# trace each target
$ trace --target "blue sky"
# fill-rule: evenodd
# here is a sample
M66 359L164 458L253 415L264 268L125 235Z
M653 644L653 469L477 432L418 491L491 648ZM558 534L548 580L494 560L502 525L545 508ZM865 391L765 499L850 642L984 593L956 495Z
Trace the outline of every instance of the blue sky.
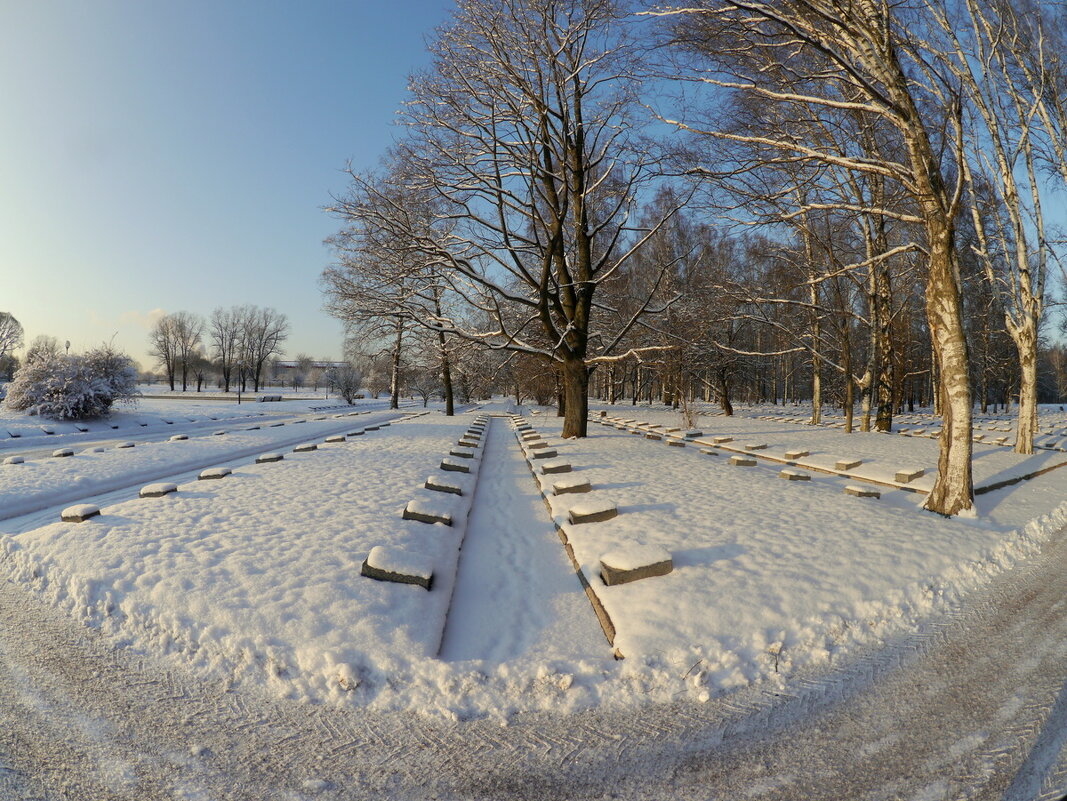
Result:
M321 242L338 224L320 209L347 185L342 171L349 158L357 168L374 165L389 143L409 73L428 64L424 41L451 9L449 0L271 2L267 0L181 0L0 0L0 310L12 312L24 325L28 339L47 333L79 350L110 338L147 366L147 329L160 313L182 310L208 315L214 307L248 303L274 307L288 315L293 326L287 353L307 352L322 359L340 356L341 326L322 312L318 276L331 257Z

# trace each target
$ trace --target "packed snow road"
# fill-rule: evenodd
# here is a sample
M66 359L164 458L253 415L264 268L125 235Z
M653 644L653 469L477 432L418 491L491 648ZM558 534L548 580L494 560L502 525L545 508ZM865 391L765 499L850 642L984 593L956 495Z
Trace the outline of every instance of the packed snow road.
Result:
M1004 799L1059 798L1067 788L1067 570L1067 537L1061 532L1031 561L990 581L955 617L933 621L921 633L890 645L831 675L793 678L778 696L753 687L701 705L690 702L639 709L604 709L569 715L543 713L463 722L277 700L232 686L228 681L203 681L99 636L8 582L0 587L0 799L102 799L529 798Z

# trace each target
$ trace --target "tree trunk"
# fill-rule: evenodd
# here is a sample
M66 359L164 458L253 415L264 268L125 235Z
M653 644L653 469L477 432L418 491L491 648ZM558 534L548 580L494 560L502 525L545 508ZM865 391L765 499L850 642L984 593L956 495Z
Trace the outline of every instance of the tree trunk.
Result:
M1028 325L1013 336L1016 344L1020 369L1019 404L1017 416L1017 435L1014 451L1019 454L1028 455L1033 453L1033 440L1037 430L1037 342L1036 331Z
M583 359L569 359L563 362L562 372L563 376L564 421L561 437L566 438L578 438L587 436L588 412L588 393L589 371Z
M943 417L937 477L924 505L925 509L950 516L973 508L972 451L972 404L967 346L963 322L952 228L948 225L941 227L928 224L930 256L929 275L926 288L926 311L940 377L938 398Z

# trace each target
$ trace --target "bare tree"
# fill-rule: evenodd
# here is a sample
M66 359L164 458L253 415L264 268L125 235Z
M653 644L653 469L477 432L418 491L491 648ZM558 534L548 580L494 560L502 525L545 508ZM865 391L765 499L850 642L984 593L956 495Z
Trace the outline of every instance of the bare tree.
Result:
M187 312L178 312L168 316L172 319L171 330L173 334L174 348L174 356L177 367L180 367L183 393L187 390L189 372L199 354L199 347L202 341L205 324L203 318L198 315Z
M343 216L371 219L434 265L461 302L441 309L440 314L420 318L420 324L488 347L542 354L558 363L564 380L564 437L586 435L589 368L612 359L633 318L614 331L596 328L595 291L643 245L650 231L636 231L628 222L641 188L656 177L655 159L639 132L644 116L637 100L641 82L635 48L624 23L625 9L613 0L461 0L453 19L432 42L433 68L411 82L412 97L403 114L410 134L404 142L405 188L434 197L438 205L430 225L412 224L412 216L395 207L396 186L382 185L380 175L353 175L353 195L336 208ZM534 344L536 330L550 345ZM649 310L648 303L638 303L638 315Z
M159 365L164 369L171 392L175 390L175 376L178 363L178 332L172 315L165 315L157 321L149 335L150 349L150 354L156 358Z
M252 306L246 308L242 317L242 322L239 353L241 362L254 382L254 391L259 392L264 366L272 356L283 354L282 344L288 338L289 328L287 316L273 309Z
M681 20L673 31L676 43L702 58L704 66L689 73L694 79L727 91L745 94L802 116L812 107L830 112L855 111L880 126L876 136L895 136L901 157L874 159L862 151L845 151L789 136L738 134L710 125L677 121L681 127L721 139L757 143L785 159L883 176L907 193L924 236L915 244L927 255L926 314L940 375L939 392L944 419L937 476L924 508L944 514L964 513L974 505L971 466L971 396L967 342L963 326L956 233L963 183L958 164L961 143L940 135L960 113L958 96L948 104L930 104L917 79L930 79L930 65L913 19L909 33L899 15L908 11L884 1L845 4L829 0L784 0L775 3L734 0L705 0L684 8L658 12ZM868 208L866 213L889 213L893 210Z
M0 360L4 357L21 347L24 341L24 334L23 327L15 317L7 312L0 312Z
M244 327L243 322L247 312L247 307L233 307L226 309L219 307L212 312L209 324L212 348L219 367L225 392L229 392L233 375L233 370L241 355L242 334Z

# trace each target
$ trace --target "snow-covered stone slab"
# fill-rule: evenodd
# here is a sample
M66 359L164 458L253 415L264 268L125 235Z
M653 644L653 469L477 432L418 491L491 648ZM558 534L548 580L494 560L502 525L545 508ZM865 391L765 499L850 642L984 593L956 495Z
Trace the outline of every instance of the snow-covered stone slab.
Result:
M730 436L716 436L712 438L713 442L717 444L723 444L732 442L734 438Z
M543 475L567 473L572 472L572 467L570 463L563 461L557 461L553 462L547 462L541 465L540 470Z
M552 488L553 495L558 495L578 493L586 493L591 492L592 488L590 482L584 479L571 479L573 480L560 481L553 483Z
M380 429L380 425L367 425L369 426L365 426L365 431L376 431Z
M745 449L750 451L761 450L767 449L768 445L765 443L750 443L745 445Z
M926 428L915 428L910 433L914 436L920 436L926 433Z
M61 513L61 520L64 522L82 522L96 516L100 515L100 510L98 506L91 504L79 504L63 509Z
M451 480L443 476L434 475L427 478L424 485L426 489L433 491L448 493L463 496L463 487L459 482Z
M719 452L711 448L701 448L700 453L704 455L713 456L718 455Z
M54 427L45 425L38 426L46 435L54 435L55 431Z
M779 477L791 481L810 481L811 476L809 474L799 471L788 469L784 469L779 473Z
M75 423L74 428L78 431L84 433L90 431L89 427L81 424Z
M108 450L103 446L92 446L80 452L84 454L102 453Z
M538 440L534 441L525 443L527 447L531 450L537 450L544 449L549 447L548 443L547 443L542 440Z
M477 441L473 440L469 440L465 438L461 438L457 443L458 446L469 449L475 449L479 448L481 443Z
M657 433L649 432L644 435L646 439L659 441L663 437Z
M24 463L24 457L15 455L4 458L3 464L8 465L15 465Z
M213 431L213 436L221 436L226 435L227 432L224 430L219 430L214 432Z
M375 580L416 585L430 591L433 581L433 561L428 557L382 546L374 546L361 566L361 575Z
M847 485L844 489L845 493L857 497L861 497L880 498L881 494L879 491L866 487L854 485Z
M615 502L604 500L594 500L577 504L569 509L568 516L571 524L581 524L607 521L617 516L618 512Z
M835 469L842 471L854 469L862 464L862 459L846 458L844 459L840 459L835 462Z
M539 450L535 450L531 452L531 457L534 459L552 459L558 457L558 452L554 449L541 449Z
M391 425L391 421L387 421L380 424L380 428L385 428L390 426Z
M703 432L699 430L689 430L684 433L684 437L687 439L694 439L703 436Z
M259 425L255 425L247 428L245 430L249 431L260 430L260 426Z
M668 427L666 428L665 429L666 433L676 433L682 430L678 427ZM660 428L663 426L655 426Z
M126 449L135 447L135 443L130 441L126 441L115 445L116 449Z
M412 520L431 524L438 523L448 526L452 526L452 507L447 504L420 498L416 498L408 502L403 511L402 515L403 519Z
M805 457L810 455L810 451L803 449L796 449L792 450L789 450L784 453L785 458L788 459L793 460Z
M682 448L686 447L686 443L681 440L670 439L666 442L668 446L677 447L682 447Z
M917 468L907 468L896 471L894 478L898 483L908 483L925 475L925 469Z
M56 450L52 452L52 457L57 458L62 458L69 457L74 455L73 449L67 448L62 448Z
M1000 445L1006 445L1008 441L1008 437L999 437L993 440L994 443Z
M232 474L231 468L225 467L217 467L215 468L209 468L204 470L199 473L198 478L200 480L215 480L224 478Z
M634 544L617 547L601 556L600 560L602 581L608 586L623 584L647 578L667 575L673 571L673 562L671 554L665 549L657 546L638 545Z
M458 461L455 459L446 457L440 464L440 469L447 471L467 473L471 472L468 464Z
M325 443L342 443L347 441L346 436L344 435L332 435L325 438Z
M170 437L168 441L181 441L188 440L188 435L184 434L175 434Z
M755 466L758 462L753 458L741 455L735 455L730 457L729 462L731 465L738 466Z
M142 487L139 493L139 497L144 498L155 498L162 497L168 494L177 492L177 485L173 483L154 483Z
M459 458L469 459L473 459L475 454L471 450L455 447L449 450L449 455Z
M279 422L275 422L271 423L269 427L280 427L285 425L285 421L277 421Z
M293 448L293 451L298 453L309 452L317 450L317 444L313 443L304 443L300 444Z
M283 454L274 452L259 455L255 460L257 464L270 463L278 462L283 460Z
M361 436L365 433L363 429L357 429L347 434L348 437L352 437Z

